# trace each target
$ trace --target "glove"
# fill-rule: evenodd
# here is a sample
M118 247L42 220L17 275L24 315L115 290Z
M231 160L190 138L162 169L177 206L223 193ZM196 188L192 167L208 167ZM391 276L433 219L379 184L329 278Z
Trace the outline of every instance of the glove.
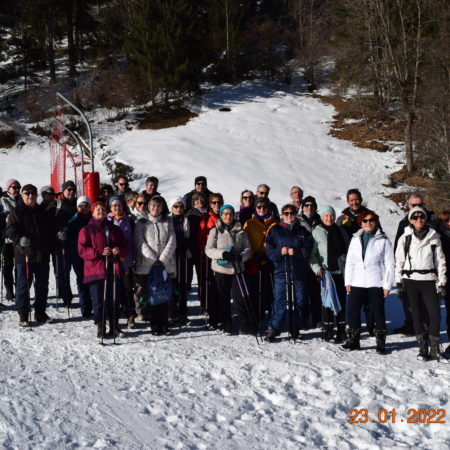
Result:
M440 286L437 287L437 291L438 293L439 299L444 298L445 298L446 292L445 286L440 285Z
M403 283L398 283L396 284L397 290L397 294L400 298L401 297L405 295L405 291Z
M57 235L56 234L58 240L62 241L66 241L67 239L67 234L66 230L62 230L58 232Z
M233 253L232 253L228 251L224 251L222 255L222 259L229 262L233 261Z
M24 236L20 238L19 244L20 246L26 248L31 246L31 240L28 238Z

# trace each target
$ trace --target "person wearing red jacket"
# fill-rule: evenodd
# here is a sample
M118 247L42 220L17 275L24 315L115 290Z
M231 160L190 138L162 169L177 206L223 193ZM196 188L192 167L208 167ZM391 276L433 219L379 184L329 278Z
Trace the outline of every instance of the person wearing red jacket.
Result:
M120 297L121 288L120 283L123 275L121 265L117 262L119 257L127 257L129 250L129 244L121 229L107 220L107 211L105 205L100 202L95 202L92 208L92 218L86 226L81 229L78 240L78 251L80 256L84 261L84 283L88 284L93 306L93 318L98 330L97 336L102 337L105 332L105 324L103 320L103 297L105 293L105 281L106 285L106 313L109 323L109 334L121 337L123 334L118 325L120 298L115 298L115 308L113 312L113 285L115 280L116 284L115 294Z

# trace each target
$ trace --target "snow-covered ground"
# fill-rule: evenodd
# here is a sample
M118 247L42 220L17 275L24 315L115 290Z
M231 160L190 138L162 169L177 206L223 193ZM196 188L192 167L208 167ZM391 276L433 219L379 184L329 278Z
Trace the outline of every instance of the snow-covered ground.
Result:
M31 331L19 330L13 307L0 314L0 446L13 449L108 448L135 449L219 448L224 449L370 448L403 447L447 449L450 444L449 424L407 423L408 409L449 409L449 365L417 362L415 339L389 334L387 356L375 355L375 340L364 334L363 351L346 353L337 345L321 342L319 329L306 332L304 340L293 344L286 339L273 344L256 345L255 337L229 336L203 330L203 318L193 315L194 327L175 331L172 336L155 337L143 326L129 332L118 346L99 346L92 322L82 320L76 308L69 323L65 310L56 310L53 296L48 313L57 319L55 323L36 327ZM224 86L212 89L197 107L200 115L185 126L158 131L126 130L124 122L94 124L94 131L117 160L131 164L142 177L132 182L135 189L141 189L148 174L160 177L160 192L169 198L191 190L195 175L207 175L210 189L224 193L225 201L237 205L242 189L255 189L260 182L272 186L270 198L280 206L289 200L290 186L299 184L307 195L314 195L320 205L331 204L338 210L344 209L346 189L359 186L368 205L381 215L383 226L392 238L401 213L395 204L383 197L392 190L382 187L389 173L399 168L399 153L381 153L359 148L327 135L334 110L301 91L300 84L285 92L261 83L245 83L239 86ZM11 177L40 186L48 183L49 149L42 139L30 139L22 149L15 148L0 155L0 183ZM389 331L401 324L400 301L393 295L386 300ZM349 423L349 410L356 408L369 410L368 423ZM377 414L379 409L397 410L396 423L378 423ZM196 296L190 300L191 313L197 312ZM98 151L97 167L105 174ZM225 105L231 112L218 111ZM54 294L53 279L49 293Z

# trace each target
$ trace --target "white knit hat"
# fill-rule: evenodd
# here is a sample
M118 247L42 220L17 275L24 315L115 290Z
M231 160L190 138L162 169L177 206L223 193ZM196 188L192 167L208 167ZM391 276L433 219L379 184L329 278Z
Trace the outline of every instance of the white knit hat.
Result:
M415 206L408 212L408 220L411 220L411 218L413 214L418 212L423 214L425 217L426 220L427 218L427 214L423 207Z
M88 197L86 196L80 196L82 197L78 197L77 202L77 208L79 207L81 203L88 203L88 205L91 205L91 203Z

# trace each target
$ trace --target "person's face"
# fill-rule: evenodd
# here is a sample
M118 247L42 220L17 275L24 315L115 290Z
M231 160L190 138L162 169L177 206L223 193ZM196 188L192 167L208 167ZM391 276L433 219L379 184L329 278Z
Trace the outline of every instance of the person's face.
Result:
M233 213L231 209L227 208L222 212L221 218L222 220L225 225L231 225L233 221Z
M365 232L372 233L375 229L377 225L377 223L376 218L372 215L367 215L362 221L362 227Z
M348 206L353 210L358 210L361 205L361 199L358 194L350 194L347 201L348 202Z
M265 187L260 187L256 192L256 196L259 197L268 197L269 193L269 190Z
M98 204L100 205L96 205L92 213L93 218L97 220L102 220L106 218L107 216L107 211L105 206Z
M76 195L76 189L73 187L67 187L63 192L64 197L69 200L71 200L75 199Z
M210 207L212 211L216 214L219 214L220 209L223 204L219 198L213 198L210 203Z
M247 191L245 192L244 192L241 199L241 203L244 207L248 207L252 206L254 200L254 196L251 192Z
M291 190L290 196L293 201L293 202L297 204L302 202L303 193L300 189L296 188L295 188Z
M103 200L108 201L113 195L113 193L108 189L106 189L102 191L101 196Z
M37 192L32 190L28 190L30 191L23 191L21 195L23 203L27 206L31 208L35 207L37 203Z
M53 190L43 191L43 201L48 202L52 202L54 199L55 194Z
M136 199L134 198L127 200L127 207L130 209L134 209L136 205Z
M180 203L175 203L172 207L172 213L175 215L179 215L183 214L184 210L184 206L183 203L179 202Z
M302 208L304 212L310 216L317 211L317 208L314 203L308 202L304 204Z
M84 202L80 203L77 209L78 213L86 214L89 210L90 206L87 202Z
M256 205L255 208L256 211L259 216L264 216L268 213L268 209L267 206L262 203L260 203Z
M136 203L136 210L140 212L144 212L147 208L148 203L146 202L144 197L142 196L140 197L138 197Z
M207 186L205 182L204 181L200 181L196 183L195 184L195 188L196 192L203 192L205 191Z
M156 183L152 182L148 182L146 185L146 190L147 194L152 195L156 193L158 185Z
M127 189L129 185L126 179L124 178L120 178L117 183L116 185L119 191L122 192L126 192Z
M422 207L424 206L422 201L421 198L417 197L412 197L414 198L411 198L409 203L408 204L409 209L413 209L412 208L417 206L418 207Z
M194 201L194 207L199 210L204 209L206 201L202 198L199 198Z
M330 226L334 224L335 220L335 219L332 213L330 212L325 212L322 217L322 221L325 226Z
M162 210L162 204L161 204L154 202L151 201L149 205L149 209L150 215L154 217L158 217L161 214Z
M111 208L111 213L116 216L119 215L119 216L123 214L123 207L121 201L117 200L115 200L111 203L110 210Z
M426 223L426 220L425 216L421 213L419 212L415 212L411 217L410 222L415 229L418 230L419 230L423 229Z
M450 229L450 216L449 218L442 220L441 221L442 226L446 229Z
M21 188L20 184L14 183L9 187L7 192L16 197L20 195L20 188Z
M288 209L282 212L283 220L284 221L288 223L293 223L295 219L296 214L294 210L290 209Z

